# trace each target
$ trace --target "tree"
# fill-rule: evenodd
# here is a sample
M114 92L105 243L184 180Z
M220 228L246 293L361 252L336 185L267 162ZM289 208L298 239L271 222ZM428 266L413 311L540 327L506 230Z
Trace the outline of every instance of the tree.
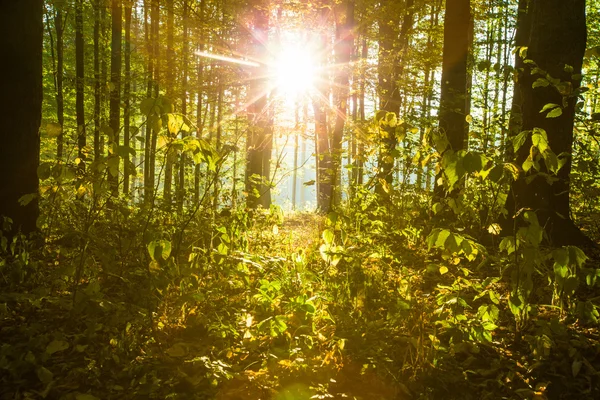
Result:
M249 93L251 103L249 110L251 118L247 141L246 180L246 190L248 194L247 203L250 208L261 206L268 208L271 204L270 175L270 162L273 139L269 121L267 98L267 67L266 62L268 55L267 47L269 23L269 5L267 1L261 0L254 3L253 15L252 40L253 54L261 66L253 69L253 76L250 82Z
M341 197L342 153L343 152L342 145L344 129L347 113L347 106L349 91L350 65L354 44L354 38L353 34L354 26L354 0L347 0L334 7L335 21L335 43L334 48L336 67L334 82L335 89L334 93L335 99L335 121L332 140L332 145L334 185L333 198L334 204L338 204Z
M77 132L78 154L80 161L80 165L84 167L86 139L85 119L84 98L85 77L84 74L84 37L83 0L76 0L75 5L75 23L76 33L75 37L76 67L76 112Z
M116 171L111 171L110 176L110 180L113 194L118 196L119 161L118 152L120 132L120 120L121 96L120 92L121 86L121 66L122 26L122 0L112 0L112 23L111 46L111 75L110 110L109 122L112 133L111 143L112 149L112 157L117 166Z
M554 244L580 244L587 241L584 236L575 226L570 217L570 176L574 137L573 133L575 110L578 97L587 36L586 27L585 0L575 0L568 2L557 0L532 0L529 5L530 21L524 71L517 83L522 96L522 133L515 137L513 144L518 148L517 163L523 167L524 173L512 185L506 209L513 215L524 209L531 209L535 211L541 226L545 226L549 237Z
M24 233L30 233L36 231L36 223L39 212L37 196L39 183L37 175L40 143L39 131L41 120L42 86L43 0L38 0L0 1L0 47L6 60L11 60L4 63L4 71L0 81L0 118L2 122L0 129L0 208L0 216L10 217L13 222L13 232L19 229ZM24 207L19 204L21 197L33 195Z
M449 145L449 150L456 152L465 148L467 140L467 124L465 119L469 108L468 83L468 59L471 36L471 7L470 0L449 0L446 4L444 27L444 35L441 90L439 113L439 128L446 135ZM438 195L440 195L441 186L436 186Z

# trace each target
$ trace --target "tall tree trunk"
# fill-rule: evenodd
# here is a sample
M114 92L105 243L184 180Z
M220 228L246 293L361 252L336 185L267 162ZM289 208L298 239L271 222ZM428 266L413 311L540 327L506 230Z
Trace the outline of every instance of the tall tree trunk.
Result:
M505 148L505 154L507 161L512 160L515 156L511 142L512 138L518 135L521 130L522 124L522 106L523 98L521 90L521 86L518 82L524 77L525 69L524 57L527 53L526 48L529 41L529 33L531 29L531 19L530 0L519 0L518 9L517 21L514 45L516 49L514 62L515 74L515 82L509 122L508 133Z
M247 203L248 207L253 208L262 207L269 208L271 203L270 172L270 161L273 139L269 123L269 113L267 107L267 67L266 63L268 56L267 46L269 23L269 2L264 0L257 0L252 11L253 18L252 39L253 54L259 62L261 66L252 70L253 76L250 82L249 97L252 102L248 109L251 116L250 128L248 133L247 144L246 179L246 190L248 194Z
M38 201L38 181L37 170L39 162L40 139L39 134L41 119L42 93L43 0L0 1L0 47L7 62L3 62L3 74L0 80L0 119L2 123L0 134L0 214L13 220L13 234L19 230L26 234L36 231L36 222L39 214ZM19 200L25 195L33 195L24 206L19 205Z
M187 0L183 0L182 21L183 25L182 46L182 57L181 98L181 112L187 119L188 106L187 108L188 100L188 79L189 27L189 7ZM177 205L179 212L182 212L185 194L185 168L187 160L185 152L182 152L180 157L177 198ZM181 134L182 140L190 133L182 129Z
M555 176L559 179L552 184L533 167L519 177L512 185L507 207L511 215L524 208L535 210L541 226L545 226L548 234L554 244L580 244L589 242L573 223L570 217L570 202L569 204L571 162L574 137L573 133L575 109L577 98L575 94L581 83L581 72L587 37L586 27L585 0L573 0L569 2L558 0L531 0L531 25L528 33L527 58L534 63L525 63L525 70L518 83L522 96L522 112L523 130L528 131L538 128L545 130L551 150L556 154L567 154L564 165ZM539 157L539 172L549 174L548 165L553 166L553 161L544 162L543 158L551 159L542 141L536 146L538 151L532 151L532 134L527 139L517 153L517 163L522 166L526 161L535 162ZM541 111L549 103L557 104L562 113L553 117L547 110Z
M101 157L100 144L101 110L102 98L100 67L100 40L101 16L100 9L101 5L100 0L94 0L94 17L93 40L93 55L94 59L93 63L94 73L94 109L93 113L94 127L94 140L93 144L94 150L94 159L97 160Z
M470 0L447 0L444 27L444 40L443 51L441 92L439 112L439 127L446 134L449 144L449 148L440 151L451 150L456 152L465 148L467 139L467 130L466 116L470 107L468 94L469 76L467 67L471 37L471 9ZM436 197L441 197L443 186L436 185Z
M167 13L166 26L166 30L167 40L165 80L166 94L169 99L174 100L175 86L174 73L175 75L175 61L174 38L174 7L173 0L166 0ZM174 153L168 146L167 149L163 194L163 199L167 209L170 209L172 202L173 165ZM177 132L172 132L169 130L168 134L171 140Z
M58 123L61 127L61 131L57 138L57 159L61 160L63 155L64 135L64 94L63 90L64 50L63 40L64 26L63 24L64 20L63 14L61 6L56 6L55 22L56 36L56 52L57 56L56 79L56 92L57 114Z
M329 104L329 90L327 69L325 67L328 61L327 58L329 46L325 30L329 14L328 9L324 8L320 11L320 20L318 25L321 30L318 34L319 35L318 48L315 53L318 55L319 71L315 87L316 91L316 95L313 101L313 108L315 123L316 162L317 168L316 174L317 191L317 206L318 210L325 213L330 211L333 199L334 173L333 159L331 146L327 123L327 111Z
M124 102L123 131L124 146L127 151L123 153L126 155L123 161L124 165L123 194L127 196L130 194L130 180L131 168L129 156L130 140L131 98L131 82L132 78L131 73L131 29L132 7L132 0L125 0L125 36L124 61L125 75L124 90L123 94Z
M204 64L202 58L199 56L197 67L197 98L196 121L196 137L199 139L203 136L204 120L202 116L204 104L203 100L204 94ZM199 9L198 11L200 20L198 29L199 45L199 50L204 51L204 8L205 4L204 0L200 0ZM200 189L201 171L200 164L196 164L194 168L194 204L198 204L200 197Z
M111 49L111 78L110 109L109 122L112 133L111 144L113 161L113 168L109 169L109 176L113 195L118 196L119 164L119 157L117 149L119 145L120 131L120 91L121 85L122 23L122 0L112 0L111 14L112 20Z
M403 77L410 32L413 26L414 10L414 0L406 0L403 11L402 25L399 33L395 26L390 26L391 22L398 24L400 20L400 12L397 20L380 22L380 29L386 38L382 41L384 62L392 64L381 70L379 80L384 89L384 94L381 98L383 111L392 112L398 115L402 104L402 99L398 82ZM378 161L378 178L385 180L390 185L393 181L394 151L398 143L394 128L390 128L383 139ZM379 182L377 186L381 193L381 186Z
M378 113L378 117L384 117L389 112L399 115L401 97L397 86L396 65L398 58L396 48L398 41L400 19L399 2L388 2L381 10L382 14L378 22L379 34L378 75L378 81L380 109L383 113ZM395 128L385 129L380 140L380 147L378 157L378 179L383 179L390 185L393 179L394 157L393 152L397 144ZM377 192L383 193L381 182L376 183Z
M77 132L78 154L80 161L80 167L85 169L85 162L86 156L85 152L86 140L85 117L84 102L84 42L83 31L84 27L83 14L83 0L76 0L75 5L75 25L76 31L75 36L76 68L76 114Z

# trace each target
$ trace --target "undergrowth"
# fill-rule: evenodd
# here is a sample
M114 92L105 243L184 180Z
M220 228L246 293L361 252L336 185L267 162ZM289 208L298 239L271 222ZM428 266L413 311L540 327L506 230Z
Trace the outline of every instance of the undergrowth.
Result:
M598 342L598 268L576 247L547 249L534 213L524 215L527 224L513 238L481 234L475 213L463 212L462 226L440 224L427 208L424 193L393 190L383 197L359 188L350 202L329 215L299 214L284 215L277 206L265 211L200 208L193 214L181 215L112 201L101 208L93 199L46 203L50 221L43 247L22 237L1 241L0 348L0 399L50 398L83 400L104 399L307 399L312 398L397 399L567 399L600 398L600 346Z

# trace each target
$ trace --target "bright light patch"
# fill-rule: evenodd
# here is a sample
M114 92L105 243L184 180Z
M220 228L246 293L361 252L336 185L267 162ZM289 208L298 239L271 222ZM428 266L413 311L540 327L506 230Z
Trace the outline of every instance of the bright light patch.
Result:
M305 47L286 47L277 57L274 64L274 83L279 91L288 98L297 96L308 92L314 83L316 69L309 49Z

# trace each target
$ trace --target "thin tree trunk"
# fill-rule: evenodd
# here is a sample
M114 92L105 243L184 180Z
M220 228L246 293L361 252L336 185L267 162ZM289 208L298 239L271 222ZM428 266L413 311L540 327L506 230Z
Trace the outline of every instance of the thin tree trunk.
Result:
M56 53L57 57L56 78L56 91L57 117L58 123L61 127L61 131L57 138L57 159L61 160L63 155L64 135L64 97L63 86L64 54L63 37L64 29L63 20L64 22L63 13L61 7L57 6L55 17L56 41Z
M76 63L76 115L77 131L78 157L80 160L80 168L84 170L86 156L85 152L86 140L85 117L84 102L84 42L83 31L84 27L83 14L83 0L76 0L75 5L75 17L76 33L75 41Z
M183 32L182 55L182 71L181 94L181 111L185 118L187 118L187 114L188 86L187 88L188 76L189 30L189 13L187 0L184 0L183 7ZM187 160L186 153L182 152L180 157L177 199L177 204L179 212L182 212L185 194L185 169ZM188 135L188 131L182 130L181 133L183 139Z
M112 133L112 137L110 142L112 149L112 156L116 158L113 162L113 168L109 169L109 180L111 184L112 192L114 196L118 196L119 166L119 156L117 150L119 145L120 131L120 93L121 83L122 25L122 0L112 0L111 14L112 22L111 47L111 77L110 108L109 122Z
M100 147L101 109L102 98L100 68L100 26L101 18L100 9L101 5L100 0L95 0L94 5L94 29L93 33L94 59L93 63L94 73L94 109L93 113L94 127L94 140L93 144L94 148L94 159L98 160L101 155Z
M125 157L123 161L124 165L123 194L127 196L130 194L130 176L131 172L129 154L129 150L131 143L130 138L131 100L131 82L132 78L131 73L131 28L132 6L131 0L125 0L125 32L124 65L125 71L124 93L123 92L124 101L123 132L124 146L127 151L125 153Z
M173 0L166 0L167 13L166 26L167 35L166 40L167 45L166 56L165 84L167 97L174 101L175 85L174 77L175 71L174 29L174 7ZM170 147L167 147L167 150L163 191L163 198L166 208L170 209L172 202L173 163L174 155ZM173 132L169 130L168 134L171 140L177 132Z

